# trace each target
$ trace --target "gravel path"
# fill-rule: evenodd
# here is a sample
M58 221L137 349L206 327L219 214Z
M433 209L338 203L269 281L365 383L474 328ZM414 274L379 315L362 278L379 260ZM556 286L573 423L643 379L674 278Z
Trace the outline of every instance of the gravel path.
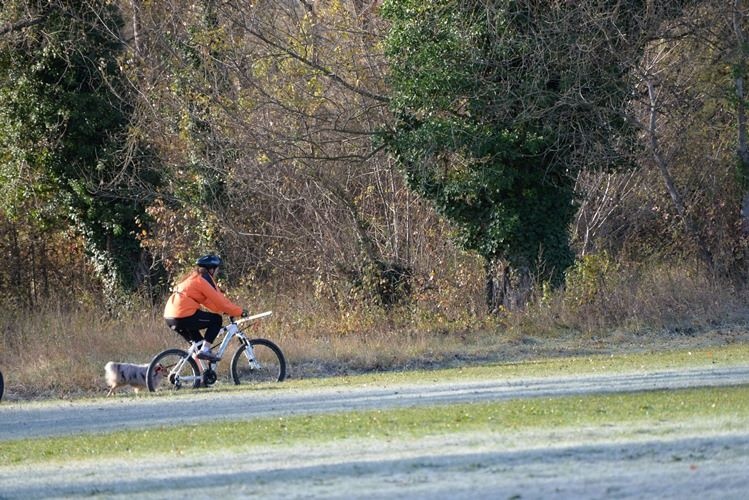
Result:
M32 475L25 466L0 466L0 498L105 497L169 498L187 495L199 497L322 498L689 498L744 499L749 487L749 421L729 421L694 421L687 428L662 422L654 428L601 428L480 435L461 433L403 441L352 439L314 446L270 447L259 449L249 444L219 454L92 460L35 465ZM345 410L380 408L671 388L749 384L749 367L723 368L551 378L467 381L309 390L275 389L231 393L191 392L168 398L112 398L89 402L0 404L0 441L38 436L62 435L216 419L248 419L278 415L296 415Z
M105 398L89 402L17 403L0 403L0 440L60 435L84 432L98 432L184 423L193 423L220 419L231 420L330 412L513 399L662 389L747 384L749 380L749 367L727 367L653 372L503 380L474 380L426 384L374 386L296 390L283 388L282 384L273 389L226 393L213 393L209 391L190 391L168 398Z

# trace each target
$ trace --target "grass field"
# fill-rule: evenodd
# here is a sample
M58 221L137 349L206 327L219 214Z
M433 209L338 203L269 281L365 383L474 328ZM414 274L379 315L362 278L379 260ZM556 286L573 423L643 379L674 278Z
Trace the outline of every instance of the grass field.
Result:
M89 435L4 442L0 450L0 463L15 464L123 456L134 457L158 454L181 455L187 453L225 450L237 447L237 436L242 436L241 442L258 446L326 442L345 439L368 438L396 440L418 438L435 434L517 432L531 430L547 431L606 426L650 426L654 429L662 422L675 423L706 419L714 423L713 430L730 430L749 421L749 386L648 392L630 394L556 398L390 410L341 413L202 425L179 425L151 430L128 431L101 435Z

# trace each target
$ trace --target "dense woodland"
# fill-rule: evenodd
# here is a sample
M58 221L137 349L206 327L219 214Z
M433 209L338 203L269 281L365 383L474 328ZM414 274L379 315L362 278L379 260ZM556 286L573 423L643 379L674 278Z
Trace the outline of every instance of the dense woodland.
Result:
M664 266L676 266L740 294L746 284L749 223L749 153L746 110L749 2L738 0L431 0L6 0L0 5L0 247L5 269L0 275L0 302L5 308L32 309L51 301L71 305L101 301L115 308L142 298L159 305L171 282L201 254L215 251L226 260L225 282L234 291L258 287L302 291L334 304L387 307L417 299L424 290L446 288L468 265L483 294L487 313L522 308L574 287L578 306L614 271L624 287Z

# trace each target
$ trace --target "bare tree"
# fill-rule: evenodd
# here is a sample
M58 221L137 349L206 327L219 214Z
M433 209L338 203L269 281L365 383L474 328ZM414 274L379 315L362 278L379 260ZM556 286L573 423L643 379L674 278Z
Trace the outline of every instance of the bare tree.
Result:
M407 268L417 252L409 251L416 229L410 222L414 209L433 219L404 187L400 176L376 142L377 133L389 122L383 58L375 50L382 26L373 4L312 2L277 0L213 2L140 3L140 52L133 46L138 63L133 69L133 82L143 98L139 107L140 125L165 163L174 189L164 192L152 211L163 234L150 234L146 241L170 263L184 261L199 248L221 243L240 274L262 276L275 272L286 276L318 274L332 279L355 275L372 263L396 263Z
M648 122L646 131L648 140L649 149L660 172L669 195L680 218L683 222L688 236L695 242L699 250L700 257L710 271L713 267L713 260L707 246L690 214L687 213L684 200L671 174L671 169L662 151L659 141L657 118L659 110L659 105L653 80L648 77L645 82L647 89L649 110L648 115Z
M737 14L739 4L707 0L698 2L655 2L631 20L640 26L641 38L627 58L628 76L632 81L632 90L626 117L639 131L639 145L624 149L630 153L624 158L636 176L633 183L622 182L620 193L582 192L585 203L578 217L590 218L594 213L601 226L578 224L577 228L593 229L594 240L577 231L578 239L585 242L584 251L591 247L627 248L635 254L659 252L665 255L697 256L707 269L726 273L735 268L735 254L738 243L735 229L739 214L725 208L741 204L735 174L735 136L739 137L739 157L746 140L742 101L729 96L743 93L742 70L728 75L725 70L744 60L737 54ZM584 186L601 186L607 174L596 175L586 174ZM599 183L590 184L591 179L599 179Z

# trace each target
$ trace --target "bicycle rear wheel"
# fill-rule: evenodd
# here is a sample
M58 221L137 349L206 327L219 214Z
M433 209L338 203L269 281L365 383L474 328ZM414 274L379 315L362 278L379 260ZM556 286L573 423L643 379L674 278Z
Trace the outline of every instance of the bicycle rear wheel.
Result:
M286 376L286 361L280 348L271 341L264 339L251 339L249 342L251 349L244 342L233 355L231 363L231 374L235 384L246 383L277 382L283 381Z
M154 392L161 392L177 390L184 387L199 388L201 381L201 373L195 360L188 356L186 351L179 349L168 349L156 355L150 363L147 370L146 377L149 391Z

